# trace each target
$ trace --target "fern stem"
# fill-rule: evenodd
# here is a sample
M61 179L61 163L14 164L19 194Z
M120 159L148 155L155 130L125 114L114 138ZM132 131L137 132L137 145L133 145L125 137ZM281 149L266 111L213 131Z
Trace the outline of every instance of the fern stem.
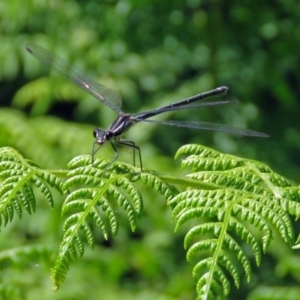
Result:
M164 181L164 182L173 184L177 184L185 186L193 187L199 189L209 190L213 190L223 188L225 187L217 184L209 183L193 179L186 177L176 177L168 175L158 175L158 177Z

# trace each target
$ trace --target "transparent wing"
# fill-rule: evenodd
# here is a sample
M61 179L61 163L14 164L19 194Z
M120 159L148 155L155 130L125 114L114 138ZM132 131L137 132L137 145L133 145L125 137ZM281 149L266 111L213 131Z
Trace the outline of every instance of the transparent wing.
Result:
M82 71L79 69L70 65L68 62L59 56L37 45L31 44L26 44L27 51L43 63L51 68L61 75L63 76L105 104L115 111L119 113L121 112L120 108L122 103L120 96L114 91L105 86L98 83L92 79Z
M189 121L174 121L168 120L168 121L146 120L140 120L136 119L139 121L152 123L156 123L164 125L174 126L179 127L183 127L197 129L208 130L227 133L232 134L247 136L260 137L266 138L270 136L267 134L247 129L239 128L227 125L214 123L205 122Z

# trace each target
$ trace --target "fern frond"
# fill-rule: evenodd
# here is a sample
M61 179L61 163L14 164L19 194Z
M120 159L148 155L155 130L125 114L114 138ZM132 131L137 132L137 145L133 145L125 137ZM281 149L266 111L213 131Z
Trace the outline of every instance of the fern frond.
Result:
M226 155L202 146L188 145L180 149L176 155L192 154L183 160L182 168L191 167L193 172L183 177L174 177L147 172L141 173L139 169L123 163L97 160L91 165L90 155L75 157L68 165L70 171L63 174L68 178L64 183L54 172L44 171L11 148L0 148L0 226L4 226L13 220L15 213L21 218L24 209L30 214L36 211L35 187L41 192L51 207L54 203L51 187L61 192L69 192L63 204L62 214L67 215L63 228L64 234L55 265L51 271L53 288L57 289L64 281L71 263L84 254L85 240L92 249L95 244L94 231L91 224L95 224L102 232L106 240L111 233L114 237L118 233L120 213L126 216L132 231L136 229L137 221L143 210L143 201L134 183L139 181L164 196L172 210L173 218L176 222L175 231L192 220L194 225L187 232L184 241L188 263L194 263L193 276L197 281L197 291L199 299L210 299L223 298L230 293L230 276L238 288L243 272L250 281L252 270L249 255L243 247L246 243L251 249L257 265L261 262L262 254L267 251L272 240L275 229L287 244L293 245L295 241L293 225L290 216L300 217L300 189L262 163ZM179 192L173 185L178 184L188 187L185 191Z
M83 255L84 251L83 236L86 238L90 247L94 248L94 236L88 222L94 222L102 231L105 239L107 239L110 230L115 237L117 233L119 225L118 216L118 210L121 209L126 213L132 231L135 230L137 219L140 215L143 208L141 195L131 182L135 180L137 175L133 173L132 176L127 171L129 169L122 164L115 164L113 168L117 168L120 173L120 169L124 169L124 175L117 175L112 168L107 173L105 170L107 164L96 160L92 167L90 156L81 156L73 159L69 164L70 171L68 175L68 179L65 183L65 189L76 189L70 193L65 200L62 209L62 214L71 213L64 223L64 235L56 262L55 266L51 269L51 276L54 289L58 288L64 280L70 263L78 257ZM130 175L132 178L126 178Z
M62 193L65 191L62 181L56 176L38 168L32 163L26 160L14 149L6 147L0 149L0 226L6 226L8 222L12 222L14 215L15 210L20 218L22 217L22 207L26 210L29 215L36 211L36 199L32 187L35 186L40 190L47 200L51 207L53 207L54 203L51 191L50 191L49 186L57 190Z
M189 230L185 238L184 246L187 250L187 261L196 263L192 274L197 280L197 290L199 299L214 299L218 297L222 298L229 294L230 286L226 276L231 275L237 287L240 282L240 272L235 261L239 261L249 282L252 273L250 261L246 253L240 245L241 240L248 244L252 249L257 265L260 264L262 251L266 252L271 242L274 230L278 231L283 240L291 246L295 241L294 231L290 215L299 218L300 200L299 188L293 187L290 182L273 171L267 166L259 162L247 160L229 155L225 155L209 148L197 145L188 145L179 149L176 155L188 154L189 156L182 161L182 168L192 167L193 172L185 177L191 180L191 189L183 192L170 199L168 203L173 210L173 218L177 221L176 230L191 219L201 220L201 224L196 225ZM200 254L208 251L209 255L205 258L199 259ZM206 191L202 188L206 184Z

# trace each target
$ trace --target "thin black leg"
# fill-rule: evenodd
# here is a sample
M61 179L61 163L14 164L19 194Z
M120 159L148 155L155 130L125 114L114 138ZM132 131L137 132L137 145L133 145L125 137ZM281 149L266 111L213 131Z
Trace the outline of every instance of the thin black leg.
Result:
M97 152L101 149L102 145L98 148L95 150L95 145L98 143L94 142L93 144L91 156L92 166L94 162L94 157Z
M116 140L117 143L123 145L128 146L132 148L133 148L133 162L135 167L135 150L139 151L138 152L140 163L141 171L143 170L141 154L140 148L138 146L137 147L133 141L126 140L120 139L121 140Z
M114 157L106 168L107 169L110 165L111 167L111 165L118 157L118 152L114 144L112 144L114 143L110 141L110 143L113 149L114 149L115 157Z
M111 165L117 159L119 155L116 147L114 143L115 142L118 144L127 146L132 148L133 150L133 163L135 167L135 150L139 151L138 152L140 163L141 171L143 170L141 154L140 148L132 141L127 140L119 139L120 140L110 141L110 143L114 151L115 155L114 157L106 167L105 170L107 170ZM95 149L96 142L93 143L93 144L91 156L92 156L92 164L93 166L94 158L95 154L100 150L103 145L102 145L97 149Z

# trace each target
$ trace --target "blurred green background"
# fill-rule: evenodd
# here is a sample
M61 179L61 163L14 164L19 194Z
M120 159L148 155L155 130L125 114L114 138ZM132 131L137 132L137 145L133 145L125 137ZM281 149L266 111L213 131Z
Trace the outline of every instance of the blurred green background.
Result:
M222 100L239 100L238 104L161 115L160 119L201 120L254 129L271 135L270 139L262 139L139 123L126 134L126 138L135 141L141 148L144 166L160 172L179 172L179 162L172 159L178 147L186 143L200 143L224 152L265 162L281 174L297 182L299 165L299 87L300 1L290 0L278 2L262 1L202 1L198 0L160 1L141 0L103 1L12 0L0 2L0 146L12 146L45 169L65 168L68 161L76 155L90 153L93 140L92 132L95 127L107 128L116 115L102 104L41 64L25 51L25 43L35 43L63 57L101 83L115 90L122 96L124 112L134 113L161 106L222 85L230 87L229 93ZM0 295L5 299L52 299L195 299L195 285L191 277L192 266L186 264L182 241L185 232L174 233L170 218L171 214L162 198L144 190L145 212L136 233L132 234L126 221L115 239L105 242L96 229L98 244L94 252L87 248L83 259L72 265L65 284L58 292L51 292L49 274L62 234L63 220L60 216L60 204L63 199L56 195L56 208L51 212L42 198L34 216L23 215L22 221L15 219L0 235L1 278ZM299 259L279 240L275 240L268 255L263 260L263 266L254 268L252 281L248 285L245 281L238 291L233 287L229 299L261 299L259 295L272 293L272 289L262 288L299 284ZM120 149L120 161L131 162L131 156L127 149ZM97 156L108 158L113 155L111 147L104 147ZM37 247L33 256L31 247Z

